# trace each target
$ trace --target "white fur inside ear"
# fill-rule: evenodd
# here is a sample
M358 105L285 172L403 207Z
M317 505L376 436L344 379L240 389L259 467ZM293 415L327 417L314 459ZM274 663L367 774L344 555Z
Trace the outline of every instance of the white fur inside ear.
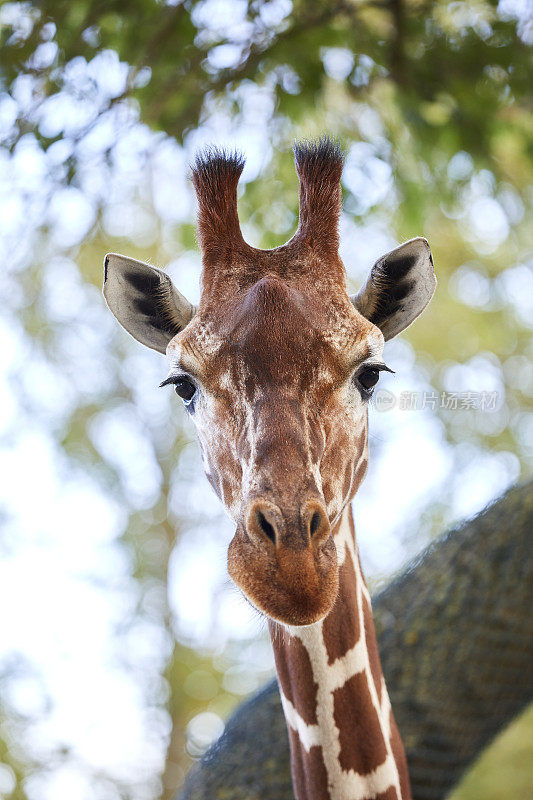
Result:
M406 328L421 314L433 295L436 285L433 261L430 248L426 239L418 237L403 244L378 260L372 269L365 285L351 300L358 311L380 328L386 340L391 339Z
M111 311L126 331L143 344L164 354L169 341L186 326L196 310L174 286L168 275L162 271L145 263L122 255L110 253L106 255L104 262L104 281L103 294Z

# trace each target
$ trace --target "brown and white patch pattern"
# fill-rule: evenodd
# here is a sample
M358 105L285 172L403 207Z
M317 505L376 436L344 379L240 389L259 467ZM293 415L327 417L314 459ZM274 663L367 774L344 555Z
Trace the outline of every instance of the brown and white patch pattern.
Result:
M410 797L404 755L391 731L391 709L382 676L372 623L368 616L370 599L361 571L356 547L351 508L347 508L334 534L340 568L339 596L330 614L322 621L303 627L276 626L272 636L282 703L290 733L292 768L296 777L295 788L297 800L372 800L379 797L388 800L405 800ZM287 660L297 654L305 665L306 683L311 692L302 689L303 674L286 670ZM294 693L295 680L299 685L299 694Z

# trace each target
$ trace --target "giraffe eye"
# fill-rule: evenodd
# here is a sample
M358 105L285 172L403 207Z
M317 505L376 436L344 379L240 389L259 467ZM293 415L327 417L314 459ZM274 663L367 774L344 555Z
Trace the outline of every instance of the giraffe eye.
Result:
M364 399L369 399L379 379L380 372L383 371L394 372L382 362L378 364L370 364L363 367L355 377L355 381Z
M190 406L194 399L197 392L197 388L194 382L186 376L182 375L174 376L176 375L171 375L161 383L160 387L172 384L176 393L183 399L184 403L187 407Z
M184 377L178 377L174 383L174 390L184 401L187 406L193 399L196 393L196 387L192 381Z
M358 376L358 380L360 384L363 388L367 392L373 389L377 383L379 379L379 370L374 367L368 367L363 370Z
M379 370L374 367L367 367L358 375L357 379L363 388L368 392L373 389L376 384L379 380Z

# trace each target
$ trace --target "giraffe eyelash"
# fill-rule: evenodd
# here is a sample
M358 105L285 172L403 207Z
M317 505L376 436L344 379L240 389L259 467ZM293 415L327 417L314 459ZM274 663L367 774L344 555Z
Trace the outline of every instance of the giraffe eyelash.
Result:
M173 374L169 376L159 384L159 388L162 388L168 385L170 385L175 384L177 380L185 376L181 374Z
M379 372L384 371L395 374L395 371L389 367L383 362L364 362L359 368L355 374L361 373L360 372L365 369L375 369L379 371Z

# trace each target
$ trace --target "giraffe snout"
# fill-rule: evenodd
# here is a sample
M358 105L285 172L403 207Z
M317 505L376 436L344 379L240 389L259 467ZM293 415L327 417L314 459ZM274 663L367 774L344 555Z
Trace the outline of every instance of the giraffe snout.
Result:
M228 569L230 575L253 605L273 620L290 625L309 625L325 617L332 607L338 591L338 561L330 525L323 502L315 498L306 501L296 510L288 511L263 498L255 498L249 502L242 519L228 550Z

